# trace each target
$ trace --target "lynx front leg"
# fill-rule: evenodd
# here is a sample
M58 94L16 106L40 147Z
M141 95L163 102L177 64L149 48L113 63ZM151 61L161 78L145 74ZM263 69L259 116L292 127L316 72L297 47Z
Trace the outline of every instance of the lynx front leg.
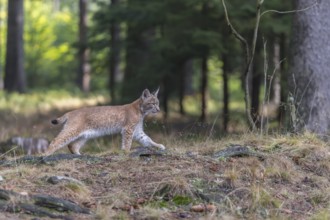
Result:
M160 148L161 150L165 150L165 146L161 144L159 144L155 142L141 130L138 130L140 131L135 132L134 136L134 140L136 140L142 145L145 147L147 147L154 146Z
M121 145L122 150L129 151L131 147L132 143L133 135L133 129L129 128L124 128L126 129L123 129L121 133L122 133L122 147Z

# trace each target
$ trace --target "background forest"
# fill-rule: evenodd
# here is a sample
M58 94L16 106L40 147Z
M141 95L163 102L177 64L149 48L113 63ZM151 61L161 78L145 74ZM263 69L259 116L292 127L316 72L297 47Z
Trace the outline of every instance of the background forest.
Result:
M246 61L244 48L232 34L226 22L223 6L220 1L184 0L180 1L140 0L129 1L111 0L88 1L66 0L23 1L11 1L1 0L0 57L1 83L8 92L16 91L26 93L53 90L64 90L76 93L80 90L87 93L109 94L111 104L128 102L138 97L143 88L156 89L159 85L161 89L161 104L166 119L169 113L195 116L203 122L213 122L216 117L222 131L234 131L245 124L244 108L244 70ZM286 105L288 96L287 88L289 48L292 14L271 13L263 14L260 24L251 75L249 77L251 106L249 108L254 121L259 128L263 117L276 122L272 127L277 129L284 124L284 113L278 109ZM256 9L255 1L231 1L226 3L231 22L240 34L246 38L248 42L252 42L255 23ZM8 30L8 2L15 8L24 7L11 15L24 17L21 22L22 28L22 37ZM292 10L292 3L288 1L268 1L262 3L262 11L273 9L284 11ZM24 49L16 55L16 62L6 61L6 48L17 43ZM17 73L9 65L18 67L20 61L22 66L17 68ZM16 41L7 45L7 37ZM264 104L263 111L260 104Z

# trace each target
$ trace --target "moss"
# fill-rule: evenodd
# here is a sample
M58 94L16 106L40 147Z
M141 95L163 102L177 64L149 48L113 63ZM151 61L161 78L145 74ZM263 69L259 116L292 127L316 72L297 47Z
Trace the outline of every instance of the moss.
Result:
M176 195L172 200L175 205L189 205L193 200L192 198L185 196L180 195Z

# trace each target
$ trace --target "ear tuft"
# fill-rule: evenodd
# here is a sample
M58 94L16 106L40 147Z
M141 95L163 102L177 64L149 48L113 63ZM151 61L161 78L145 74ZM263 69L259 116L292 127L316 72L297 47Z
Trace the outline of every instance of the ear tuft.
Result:
M160 87L159 86L157 90L153 92L153 95L157 97Z
M147 98L151 95L149 90L147 89L146 88L143 92L141 97L142 99L143 100Z

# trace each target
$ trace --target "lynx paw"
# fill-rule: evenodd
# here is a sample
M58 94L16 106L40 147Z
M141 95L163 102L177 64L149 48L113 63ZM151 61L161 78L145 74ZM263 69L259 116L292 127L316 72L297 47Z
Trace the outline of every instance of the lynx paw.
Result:
M167 148L163 145L161 144L160 143L158 147L162 150L165 150Z

